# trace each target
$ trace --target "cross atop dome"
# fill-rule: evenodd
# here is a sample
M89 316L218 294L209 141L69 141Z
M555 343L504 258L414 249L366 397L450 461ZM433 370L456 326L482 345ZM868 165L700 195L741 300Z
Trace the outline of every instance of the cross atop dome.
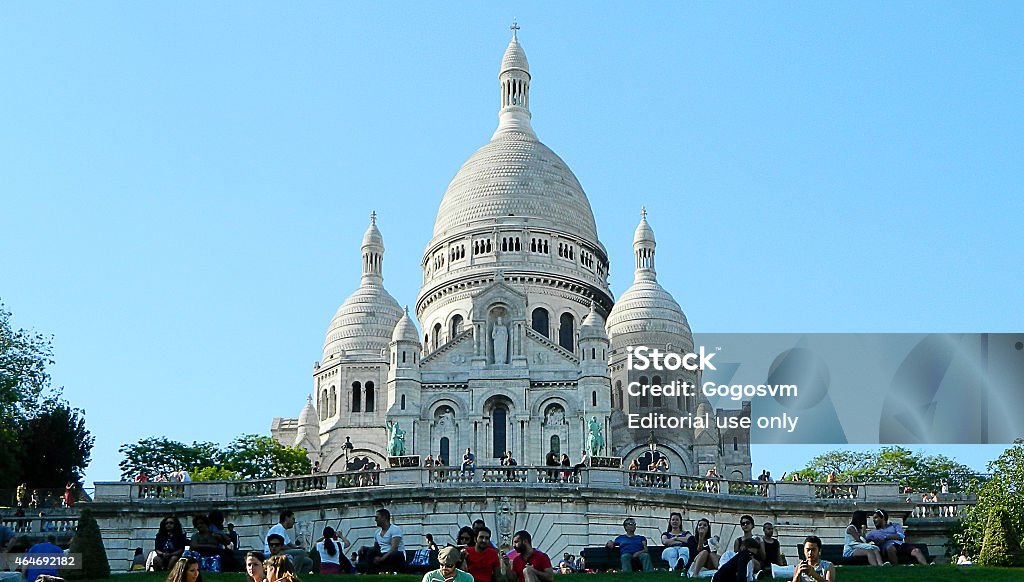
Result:
M641 211L641 216L642 220L645 220L647 215L647 212L645 206L642 206Z
M371 211L370 217L371 221L371 225L375 225L376 221L376 213L375 211Z
M518 25L516 20L514 19L512 25L510 26L510 30L511 30L513 35L513 39L517 39L517 33L519 29L520 31L520 26Z

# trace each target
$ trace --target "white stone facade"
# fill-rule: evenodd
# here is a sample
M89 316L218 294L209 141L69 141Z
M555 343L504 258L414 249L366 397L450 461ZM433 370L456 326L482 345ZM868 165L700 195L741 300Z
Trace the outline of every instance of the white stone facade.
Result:
M384 241L374 215L362 243L362 284L339 308L329 324L322 357L313 370L313 396L297 419L275 419L271 434L282 444L303 446L325 471L340 471L370 462L386 466L388 422L404 429L406 454L442 456L457 466L468 446L480 465L497 465L499 453L510 450L520 464L543 465L548 452L567 453L575 464L585 446L588 422L596 419L608 444L605 454L625 459L666 455L673 472L701 474L714 465L724 477L750 479L749 433L723 434L714 429L656 434L628 429L625 413L641 411L692 412L711 409L705 398L631 398L623 391L630 381L700 380L694 373L643 375L625 370L626 345L644 345L688 352L694 345L683 310L655 278L655 235L644 212L634 238L635 282L616 302L608 283L609 262L586 194L565 162L538 140L530 121L530 72L524 51L514 35L501 63L499 125L492 138L462 165L444 193L422 261L423 281L413 310L422 332L383 286ZM727 414L750 414L748 408Z

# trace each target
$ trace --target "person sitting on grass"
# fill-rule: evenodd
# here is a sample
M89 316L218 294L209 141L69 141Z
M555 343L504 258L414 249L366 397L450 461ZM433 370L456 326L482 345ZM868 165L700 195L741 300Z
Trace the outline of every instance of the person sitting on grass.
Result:
M698 577L702 568L715 569L719 568L718 537L711 535L711 528L709 520L701 517L697 522L694 535L695 543L691 548L691 563L688 567L688 577Z
M202 582L202 577L199 563L195 558L189 557L184 557L177 560L167 577L166 582Z
M295 572L293 564L288 555L282 552L267 559L264 564L266 572L266 578L267 582L301 582Z
M648 550L646 536L636 535L636 521L632 518L627 518L622 525L626 533L606 542L606 547L610 549L615 547L619 547L621 568L622 572L633 572L633 560L637 560L644 572L652 572L653 568Z
M441 549L438 555L439 569L428 572L423 576L421 582L473 582L474 578L469 573L458 568L463 559L462 553L458 547L448 546Z
M245 569L247 576L246 582L265 582L266 576L264 565L264 557L261 551L251 551L246 554L245 559Z
M662 535L661 540L664 547L661 558L668 562L669 572L675 571L681 561L683 570L689 562L690 554L689 543L693 536L682 528L682 515L678 512L671 512L667 529Z
M880 548L874 544L868 543L864 538L867 533L867 512L863 510L855 510L851 518L851 522L846 529L843 553L843 557L864 556L868 559L869 565L877 566L882 564Z
M831 563L820 559L820 555L822 543L819 537L811 535L805 538L803 550L805 558L795 566L792 582L836 582L835 566Z
M878 545L883 553L883 558L893 564L904 563L911 563L912 559L923 565L929 564L918 548L904 544L905 538L902 528L899 524L889 522L887 511L877 508L872 517L875 529L865 534L865 539Z

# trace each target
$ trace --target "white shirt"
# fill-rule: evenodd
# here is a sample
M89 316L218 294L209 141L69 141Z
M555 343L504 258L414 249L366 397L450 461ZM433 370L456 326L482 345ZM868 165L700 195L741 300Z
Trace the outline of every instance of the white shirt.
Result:
M264 551L265 555L270 555L269 545L266 539L272 534L277 534L284 538L284 545L288 545L291 544L291 539L283 525L278 523L270 529L265 537L265 547Z
M316 548L320 554L322 563L331 563L340 565L340 558L346 550L344 544L339 540L335 539L334 541L336 550L334 556L330 556L325 549L325 541L321 541L316 544Z
M391 545L391 540L396 537L400 539L399 540L397 551L403 553L405 552L404 541L401 539L403 534L399 527L393 524L391 524L387 531L382 534L379 529L375 530L375 541L380 547L382 553L386 553L390 551Z

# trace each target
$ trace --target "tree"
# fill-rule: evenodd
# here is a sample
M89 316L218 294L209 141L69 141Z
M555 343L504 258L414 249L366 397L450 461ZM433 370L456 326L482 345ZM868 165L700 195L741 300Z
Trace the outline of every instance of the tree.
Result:
M118 451L125 456L119 464L122 479L130 480L143 471L150 477L160 474L167 474L181 470L193 471L221 465L222 455L216 443L202 442L193 442L191 446L162 437L147 437L136 443L122 445Z
M193 481L197 482L202 481L222 481L237 480L241 477L236 473L223 467L216 466L210 467L199 468L193 471L190 475Z
M312 468L305 450L300 447L286 447L281 445L271 437L252 434L237 437L227 448L224 453L224 467L236 473L241 477L247 479L256 479L309 473Z
M4 304L0 302L0 417L5 419L18 417L33 408L39 398L50 385L50 377L46 367L53 364L52 353L52 338L23 329L13 330L10 319L13 313L7 311Z
M81 410L71 408L66 402L55 399L45 401L41 409L24 421L21 434L21 459L22 475L21 480L31 487L52 488L62 487L69 482L79 483L90 460L91 452L95 439L86 428L84 414Z
M998 507L1004 510L1010 527L1017 532L1024 532L1024 440L1018 438L1011 447L1005 451L995 460L989 463L987 468L993 475L991 479L984 483L977 485L971 490L977 494L977 503L967 509L961 520L961 531L956 537L956 541L973 556L979 556L987 533L987 525L991 512Z
M901 486L909 486L916 491L938 490L941 479L947 481L950 492L956 493L967 489L980 478L970 468L941 455L927 455L897 446L887 446L874 453L860 453L838 450L825 453L811 459L805 468L797 470L801 476L809 476L816 481L824 481L830 472L835 471L839 481L861 482L874 480L898 482Z
M60 399L61 389L51 387L48 366L53 365L52 338L23 329L14 329L11 325L11 314L0 302L0 488L12 488L22 481L35 488L60 488L70 481L78 482L89 461L94 440L85 428L84 411L72 408Z

